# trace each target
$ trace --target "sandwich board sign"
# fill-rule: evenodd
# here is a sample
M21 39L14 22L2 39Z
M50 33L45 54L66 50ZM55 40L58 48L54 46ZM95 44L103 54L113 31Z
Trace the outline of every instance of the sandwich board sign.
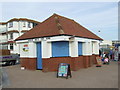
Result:
M100 66L101 68L102 64L101 57L97 56L99 57L96 57L97 61L97 66Z
M70 68L70 64L64 63L60 63L58 69L57 74L57 78L60 77L65 77L67 80L69 75L71 79L71 77L72 77Z

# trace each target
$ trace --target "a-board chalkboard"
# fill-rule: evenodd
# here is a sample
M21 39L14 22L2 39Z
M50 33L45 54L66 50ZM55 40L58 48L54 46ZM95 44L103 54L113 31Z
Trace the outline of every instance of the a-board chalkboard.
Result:
M68 76L72 77L70 68L70 64L64 63L60 63L58 68L57 77L57 78L60 77L65 77L67 80Z
M102 60L102 58L98 56L99 57L96 57L97 62L97 66L100 66L101 68L102 62L101 58Z

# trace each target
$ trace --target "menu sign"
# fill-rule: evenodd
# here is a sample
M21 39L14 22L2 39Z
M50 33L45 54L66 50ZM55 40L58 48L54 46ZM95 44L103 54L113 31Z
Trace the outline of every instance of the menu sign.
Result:
M57 77L64 77L68 78L69 75L71 77L70 65L66 63L60 63L59 66L57 74Z

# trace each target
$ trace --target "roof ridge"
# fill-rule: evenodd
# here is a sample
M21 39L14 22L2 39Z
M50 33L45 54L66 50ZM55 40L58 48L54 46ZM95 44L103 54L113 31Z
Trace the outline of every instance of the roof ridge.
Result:
M54 18L57 25L58 31L59 29L59 34L65 34L63 29L59 21L59 19L56 15Z
M53 14L59 17L63 18L74 21L73 19L68 18L64 16L59 15L55 13Z

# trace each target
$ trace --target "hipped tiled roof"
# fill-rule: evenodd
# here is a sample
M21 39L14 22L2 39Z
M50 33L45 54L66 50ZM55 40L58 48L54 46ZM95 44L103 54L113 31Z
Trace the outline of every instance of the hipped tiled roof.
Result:
M29 39L43 37L49 36L62 35L72 35L80 37L88 38L93 39L102 40L102 39L87 29L76 22L74 20L70 19L67 18L56 14L53 14L53 15L41 23L40 22L37 26L30 30L26 33L16 39L16 40L20 40Z

